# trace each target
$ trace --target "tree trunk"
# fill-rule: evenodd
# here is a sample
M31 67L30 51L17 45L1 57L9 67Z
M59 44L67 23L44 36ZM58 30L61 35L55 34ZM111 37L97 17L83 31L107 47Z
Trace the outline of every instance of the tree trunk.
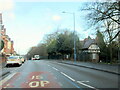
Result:
M118 62L120 63L120 34L119 32L118 39L118 59L119 61ZM120 3L120 2L119 1L119 3Z
M110 43L110 62L112 63L113 62L112 57L112 43Z

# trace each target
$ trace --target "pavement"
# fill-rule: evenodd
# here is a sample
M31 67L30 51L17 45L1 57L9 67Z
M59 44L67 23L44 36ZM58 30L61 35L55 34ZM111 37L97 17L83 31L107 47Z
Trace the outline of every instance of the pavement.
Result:
M118 64L107 64L99 63L85 62L76 61L76 62L68 60L60 60L59 63L63 63L72 65L82 67L93 69L97 70L111 73L120 75L120 65Z
M1 77L9 73L11 72L5 68L5 63L0 63L0 77Z

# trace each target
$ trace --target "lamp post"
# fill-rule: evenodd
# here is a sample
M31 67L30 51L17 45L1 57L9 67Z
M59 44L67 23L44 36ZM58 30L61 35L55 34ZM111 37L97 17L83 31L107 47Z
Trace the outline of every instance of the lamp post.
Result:
M61 13L66 13L74 15L73 16L73 23L74 35L74 60L76 63L76 46L75 33L75 13L73 12L63 12Z

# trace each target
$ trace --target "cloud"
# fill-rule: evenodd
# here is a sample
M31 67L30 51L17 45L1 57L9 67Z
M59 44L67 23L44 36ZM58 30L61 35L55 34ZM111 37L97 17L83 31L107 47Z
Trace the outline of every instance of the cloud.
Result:
M13 0L0 0L0 11L4 12L2 11L8 11L13 9L14 8L14 4Z
M4 14L1 16L3 16L3 20L4 22L8 22L10 20L14 20L15 18L14 7L15 9L14 5L15 7L15 3L14 0L0 0L0 13Z
M52 28L52 26L47 26L46 30L51 30Z
M62 18L58 15L55 15L51 18L55 21L60 21L61 19Z
M11 20L15 19L15 14L13 12L9 12L8 15L9 19L13 19Z

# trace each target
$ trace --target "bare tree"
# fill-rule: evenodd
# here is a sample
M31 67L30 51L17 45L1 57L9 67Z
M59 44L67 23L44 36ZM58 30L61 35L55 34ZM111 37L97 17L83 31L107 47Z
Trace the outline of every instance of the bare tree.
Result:
M116 26L119 26L111 30L110 32L115 31L115 33L113 37L111 39L112 42L119 34L120 32L119 28L120 29L119 25L120 23L120 6L119 8L120 4L120 1L117 1L113 2L96 2L86 3L84 7L83 6L82 10L88 11L87 14L87 16L86 17L89 23L89 27L93 26L97 27L101 27L104 23L106 20L111 20L109 21L114 22L115 25L116 23Z

